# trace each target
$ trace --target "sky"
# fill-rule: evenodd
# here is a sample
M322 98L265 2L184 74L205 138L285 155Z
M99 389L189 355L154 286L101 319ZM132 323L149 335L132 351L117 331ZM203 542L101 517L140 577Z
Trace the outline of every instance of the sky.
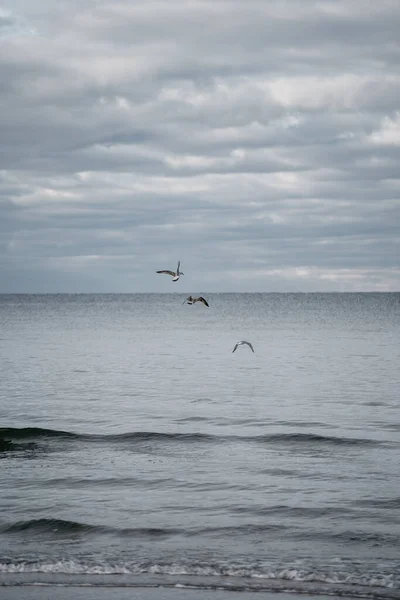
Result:
M400 2L394 0L61 0L0 0L0 293L185 292L231 292L400 291ZM177 284L155 270L176 268L179 259L184 274Z

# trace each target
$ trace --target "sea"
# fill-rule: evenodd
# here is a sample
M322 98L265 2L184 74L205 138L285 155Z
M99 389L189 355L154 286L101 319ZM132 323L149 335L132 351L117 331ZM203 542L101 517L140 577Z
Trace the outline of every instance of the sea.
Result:
M253 591L335 595L350 598L400 598L400 293L275 293L205 294L210 306L183 304L187 294L175 288L172 294L106 294L0 295L0 586L30 586L39 585L224 590L236 591L235 598ZM255 351L244 345L232 352L237 341L250 340Z

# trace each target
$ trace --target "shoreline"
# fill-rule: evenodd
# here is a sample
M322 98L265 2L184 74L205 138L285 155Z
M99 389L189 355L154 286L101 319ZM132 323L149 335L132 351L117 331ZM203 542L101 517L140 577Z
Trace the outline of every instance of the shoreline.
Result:
M297 596L305 600L343 600L344 596L340 595L309 594L300 592L276 591L243 591L224 589L215 590L207 589L195 589L183 586L165 587L160 586L148 587L84 586L61 584L45 584L34 584L10 586L0 586L2 600L70 600L73 594L74 600L124 600L226 600L233 598L244 600L256 600L260 598L267 600L293 600Z
M193 600L221 600L232 597L249 600L255 596L273 600L293 600L296 596L312 600L334 600L346 598L353 600L357 598L391 600L400 599L400 589L392 587L353 585L342 583L311 582L276 579L223 577L212 576L200 578L180 575L142 574L89 574L21 572L0 572L0 596L2 600L41 600L47 599L68 600L73 589L74 600L105 600L111 597L117 600L139 599L148 600L179 600L185 596Z

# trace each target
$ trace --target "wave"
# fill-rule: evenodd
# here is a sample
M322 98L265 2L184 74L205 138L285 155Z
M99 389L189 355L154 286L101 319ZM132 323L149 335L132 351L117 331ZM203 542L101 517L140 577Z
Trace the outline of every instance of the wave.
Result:
M10 427L3 428L0 428L0 439L4 440L8 438L15 440L35 439L42 438L58 438L62 437L67 438L79 438L79 434L72 433L67 431L57 430L35 427L16 428Z
M158 587L174 587L204 590L257 591L293 592L311 594L324 594L352 598L377 598L387 599L398 598L399 575L389 570L380 572L366 567L365 572L351 569L351 565L329 565L320 568L310 565L279 565L256 563L238 564L227 562L183 562L163 563L159 562L111 561L103 560L99 563L75 559L54 558L46 561L3 560L0 564L0 571L3 581L6 574L9 579L6 585L36 584L58 583L57 585L91 586Z
M24 440L46 438L61 438L73 440L114 442L123 441L150 441L154 440L169 441L211 441L218 440L218 436L200 433L179 433L157 432L139 431L116 434L92 434L78 433L61 430L57 430L34 427L18 428L7 427L9 428L0 428L0 440L6 441L11 440Z
M0 528L1 533L9 533L26 531L47 532L58 532L62 533L65 532L69 533L80 532L87 532L99 530L104 530L104 528L61 519L51 518L41 518L39 519L35 519L23 521L18 521L14 523L3 525Z
M349 544L371 543L375 545L381 545L398 547L400 543L400 535L386 533L382 534L363 532L355 530L336 532L321 530L305 532L303 528L298 529L275 523L247 523L236 525L205 527L178 528L174 527L138 527L122 528L111 526L89 524L55 518L41 518L7 523L3 523L0 527L0 534L11 534L26 533L30 535L40 535L67 538L74 538L79 535L83 537L93 535L98 536L107 535L122 538L140 538L148 540L157 539L165 539L177 536L189 538L194 537L219 538L223 539L235 537L254 536L265 536L265 534L283 534L294 539L303 539L307 537L310 541L317 540L334 540Z
M96 525L54 518L41 518L23 521L19 521L8 524L3 524L0 528L0 533L16 533L20 532L41 533L46 533L59 535L80 534L99 534L104 533L145 537L166 537L183 533L183 530L178 529L150 528L124 528L120 529L115 527Z
M292 444L325 445L380 446L385 442L367 438L355 438L298 432L288 433L275 433L252 436L229 435L223 436L198 432L191 432L185 433L175 432L138 431L115 434L88 434L34 427L18 428L7 427L9 428L0 428L0 440L2 444L1 449L7 450L7 444L11 441L18 440L61 439L75 441L114 443L158 442L173 443L219 443L236 441L240 442L270 444Z
M219 535L227 536L246 535L286 529L280 525L271 525L247 524L236 526L229 526L194 528L187 529L175 528L150 528L152 527L122 528L99 525L94 525L55 518L40 518L11 523L7 523L0 526L0 532L4 534L11 534L23 532L27 532L35 534L46 534L64 536L79 534L93 534L97 535L106 534L112 534L125 537L164 538L178 535L188 537L205 535L210 536Z

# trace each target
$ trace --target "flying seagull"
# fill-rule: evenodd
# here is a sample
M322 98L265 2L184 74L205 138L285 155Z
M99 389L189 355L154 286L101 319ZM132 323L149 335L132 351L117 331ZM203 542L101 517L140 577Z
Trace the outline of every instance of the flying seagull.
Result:
M161 270L157 271L157 273L162 274L167 274L172 276L173 277L172 281L175 282L179 280L180 276L180 275L184 275L184 273L180 271L180 261L178 261L177 270L176 272L169 270Z
M235 346L232 352L233 353L235 352L238 347L238 346L245 345L249 346L253 353L254 353L254 350L252 344L250 342L246 341L242 340L244 341L239 341Z
M201 296L196 298L191 296L189 296L182 304L186 303L187 301L187 304L191 305L197 302L201 302L202 303L206 306L209 307L209 305L207 301L204 297Z

